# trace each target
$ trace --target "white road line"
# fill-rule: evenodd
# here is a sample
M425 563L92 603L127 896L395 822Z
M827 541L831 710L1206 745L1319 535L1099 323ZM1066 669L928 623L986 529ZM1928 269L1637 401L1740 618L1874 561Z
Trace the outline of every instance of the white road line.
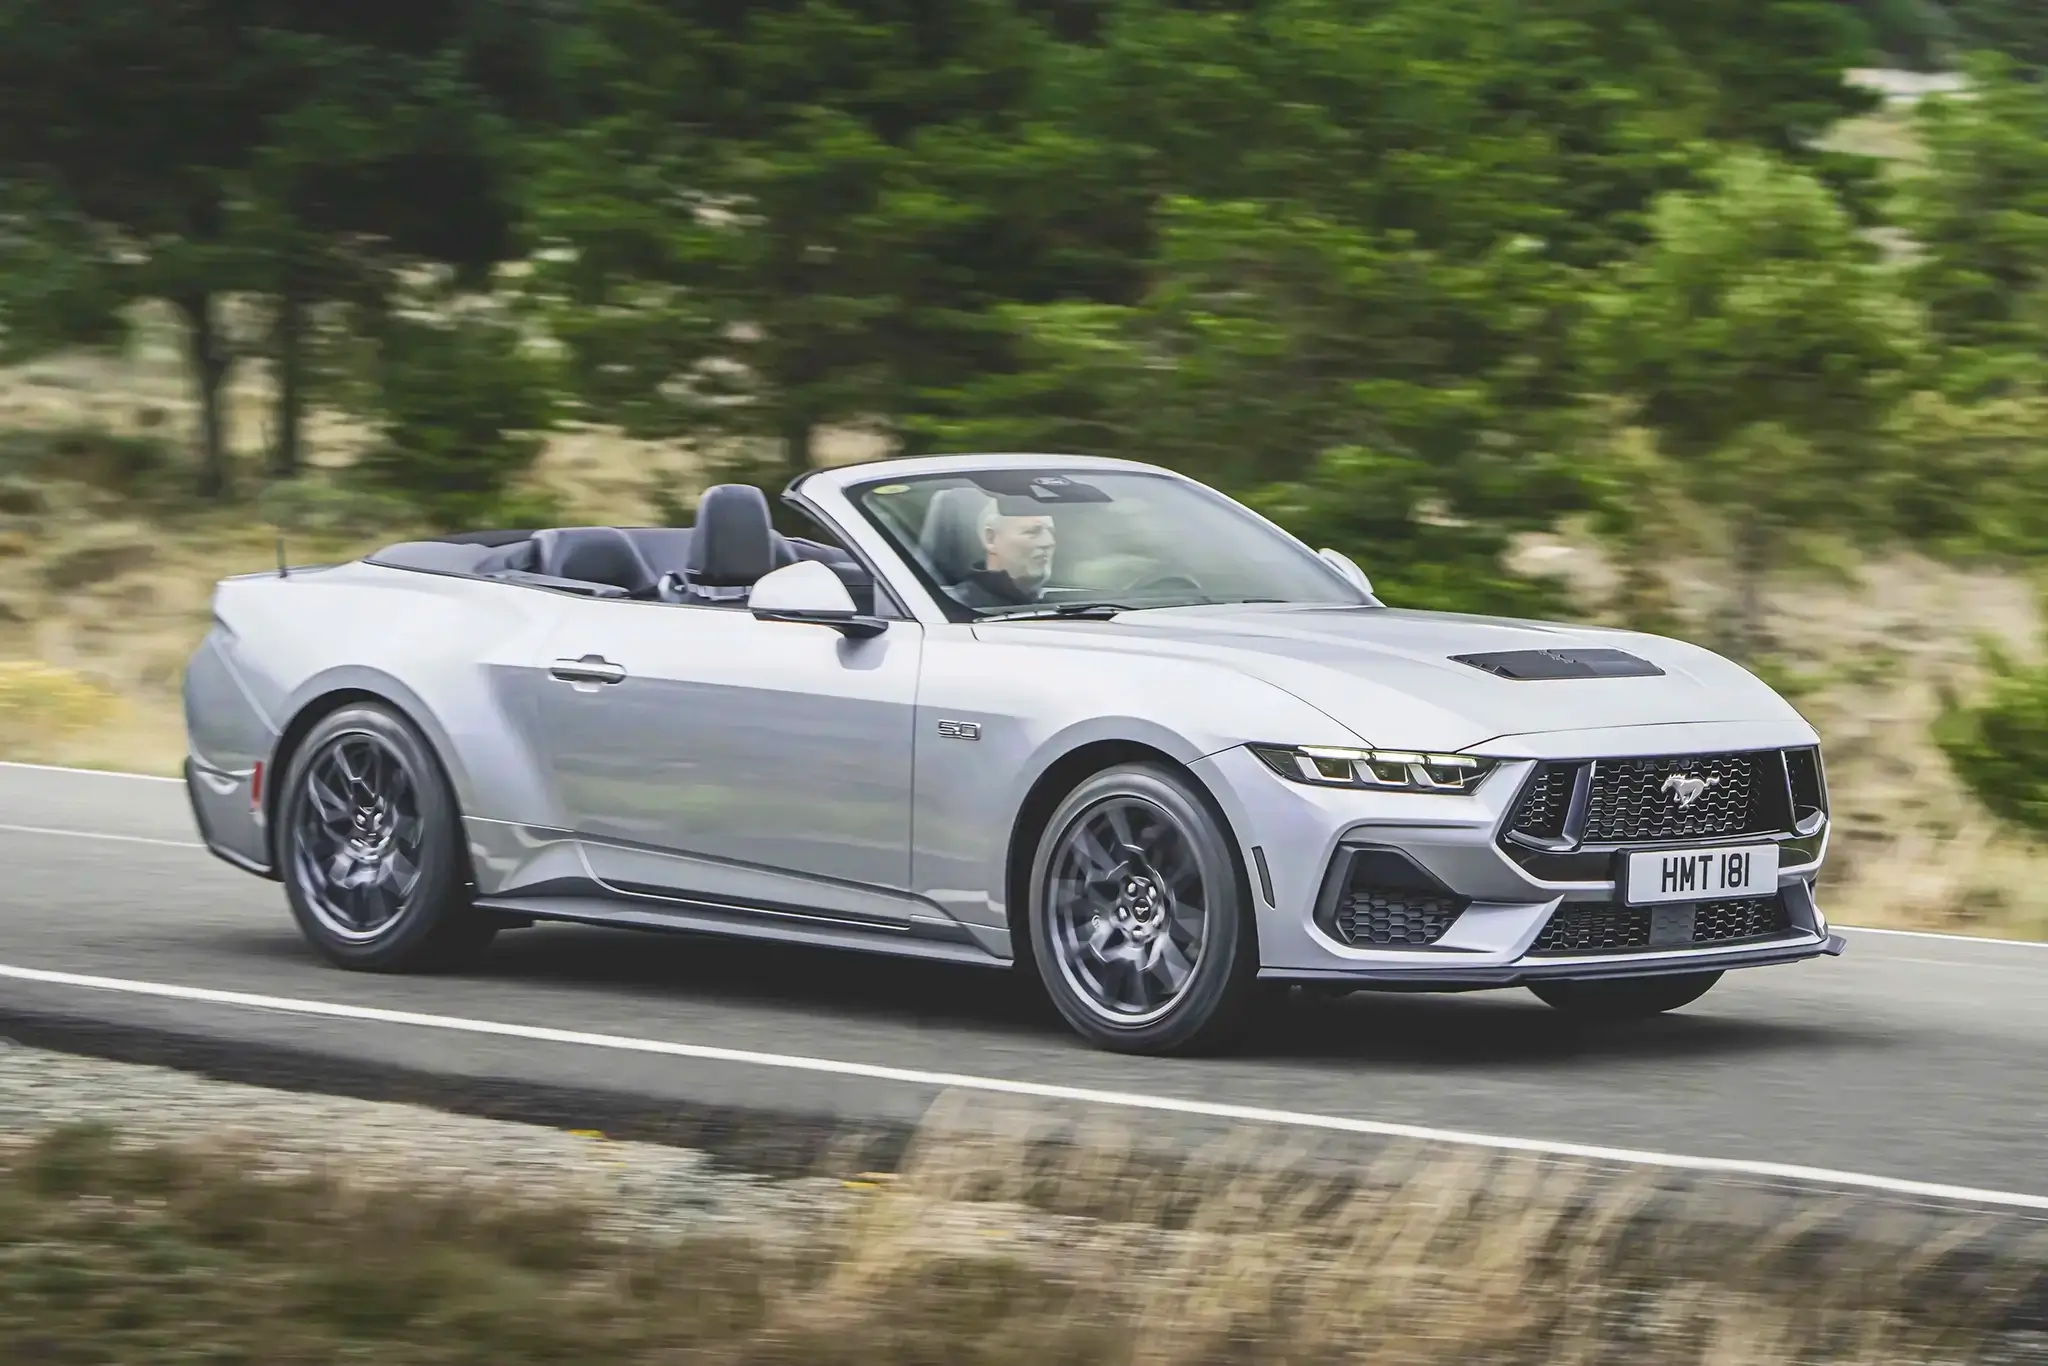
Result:
M129 771L93 769L27 763L12 761L0 761L0 769L13 769L32 772L63 773L76 775L183 784L183 777L141 773Z
M2048 941L2003 939L1962 934L1846 925L1830 921L1831 928L1863 934L1921 939L1968 944L2035 949L2048 949Z
M91 839L185 849L205 849L203 843L105 832L97 832L7 824L0 824L0 833Z
M2048 1211L2048 1195L1990 1190L1781 1163L1694 1156L1485 1134L1240 1105L763 1052L253 994L155 982L92 976L0 964L0 979L129 995L593 1048L1088 1104L1121 1109L1162 1112L1259 1124L1447 1144L1619 1164L1773 1179L2016 1209Z

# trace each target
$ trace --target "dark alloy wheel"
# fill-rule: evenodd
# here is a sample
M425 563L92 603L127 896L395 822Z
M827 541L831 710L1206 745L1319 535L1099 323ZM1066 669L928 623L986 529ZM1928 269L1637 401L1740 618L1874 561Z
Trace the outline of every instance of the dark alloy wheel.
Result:
M1221 821L1193 781L1163 765L1135 764L1110 769L1083 782L1055 809L1040 838L1031 873L1029 919L1032 957L1053 1003L1070 1025L1096 1045L1125 1052L1160 1054L1214 1049L1231 1042L1243 1025L1255 983L1256 943L1245 879Z
M1678 1009L1700 998L1722 977L1721 970L1612 980L1559 981L1530 984L1530 990L1547 1004L1570 1015L1599 1020L1620 1020L1642 1018Z
M440 765L411 724L384 706L368 703L344 708L320 720L298 747L279 795L278 852L290 906L303 933L329 960L349 968L383 971L435 970L459 966L478 955L494 936L495 922L471 904L458 807Z

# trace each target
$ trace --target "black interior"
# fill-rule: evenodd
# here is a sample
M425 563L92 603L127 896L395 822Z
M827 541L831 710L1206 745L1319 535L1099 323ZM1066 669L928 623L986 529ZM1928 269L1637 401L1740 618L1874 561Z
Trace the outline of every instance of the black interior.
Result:
M766 497L752 485L731 484L709 487L701 497L694 527L625 527L591 526L457 532L432 540L401 542L378 550L365 558L381 566L495 579L598 596L743 608L752 585L771 570L805 559L825 563L845 582L859 612L873 613L875 592L871 576L847 551L830 543L783 535L773 529Z
M608 585L623 589L631 596L645 596L655 585L659 577L636 542L621 528L597 526L568 528L550 528L536 532L532 539L539 572L554 578Z

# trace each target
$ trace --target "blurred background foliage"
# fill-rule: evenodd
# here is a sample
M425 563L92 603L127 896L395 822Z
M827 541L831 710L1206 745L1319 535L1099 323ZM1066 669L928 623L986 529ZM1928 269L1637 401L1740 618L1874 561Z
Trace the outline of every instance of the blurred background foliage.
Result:
M1903 546L1955 561L2035 562L2048 550L2048 7L2039 0L583 0L417 0L404 7L283 0L0 0L0 362L125 343L138 304L175 317L198 418L188 470L194 497L292 503L315 408L352 413L370 433L348 479L443 526L545 516L521 481L551 427L578 423L723 453L771 489L820 459L824 432L859 427L898 453L1029 447L1134 456L1187 470L1357 559L1400 605L1538 614L1565 610L1558 586L1509 564L1511 538L1575 519L1601 533L1620 564L1622 616L1657 629L1671 621L1656 566L1680 549L1717 556L1731 585L1714 643L1769 669L1768 576ZM1913 157L1883 160L1844 148L1835 131L1886 106L1853 70L1881 66L1964 76L1910 110ZM1951 757L1996 788L1969 735L2048 767L2036 685L2013 681L1949 724ZM262 471L238 470L219 409L223 385L250 363L274 377Z

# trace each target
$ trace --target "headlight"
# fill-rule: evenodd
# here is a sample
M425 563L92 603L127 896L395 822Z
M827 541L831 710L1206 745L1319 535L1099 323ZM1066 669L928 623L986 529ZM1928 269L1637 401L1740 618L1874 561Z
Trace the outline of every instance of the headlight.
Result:
M1254 744L1249 748L1280 776L1296 781L1323 786L1419 792L1465 793L1473 790L1498 761L1474 756L1319 746L1278 746Z

